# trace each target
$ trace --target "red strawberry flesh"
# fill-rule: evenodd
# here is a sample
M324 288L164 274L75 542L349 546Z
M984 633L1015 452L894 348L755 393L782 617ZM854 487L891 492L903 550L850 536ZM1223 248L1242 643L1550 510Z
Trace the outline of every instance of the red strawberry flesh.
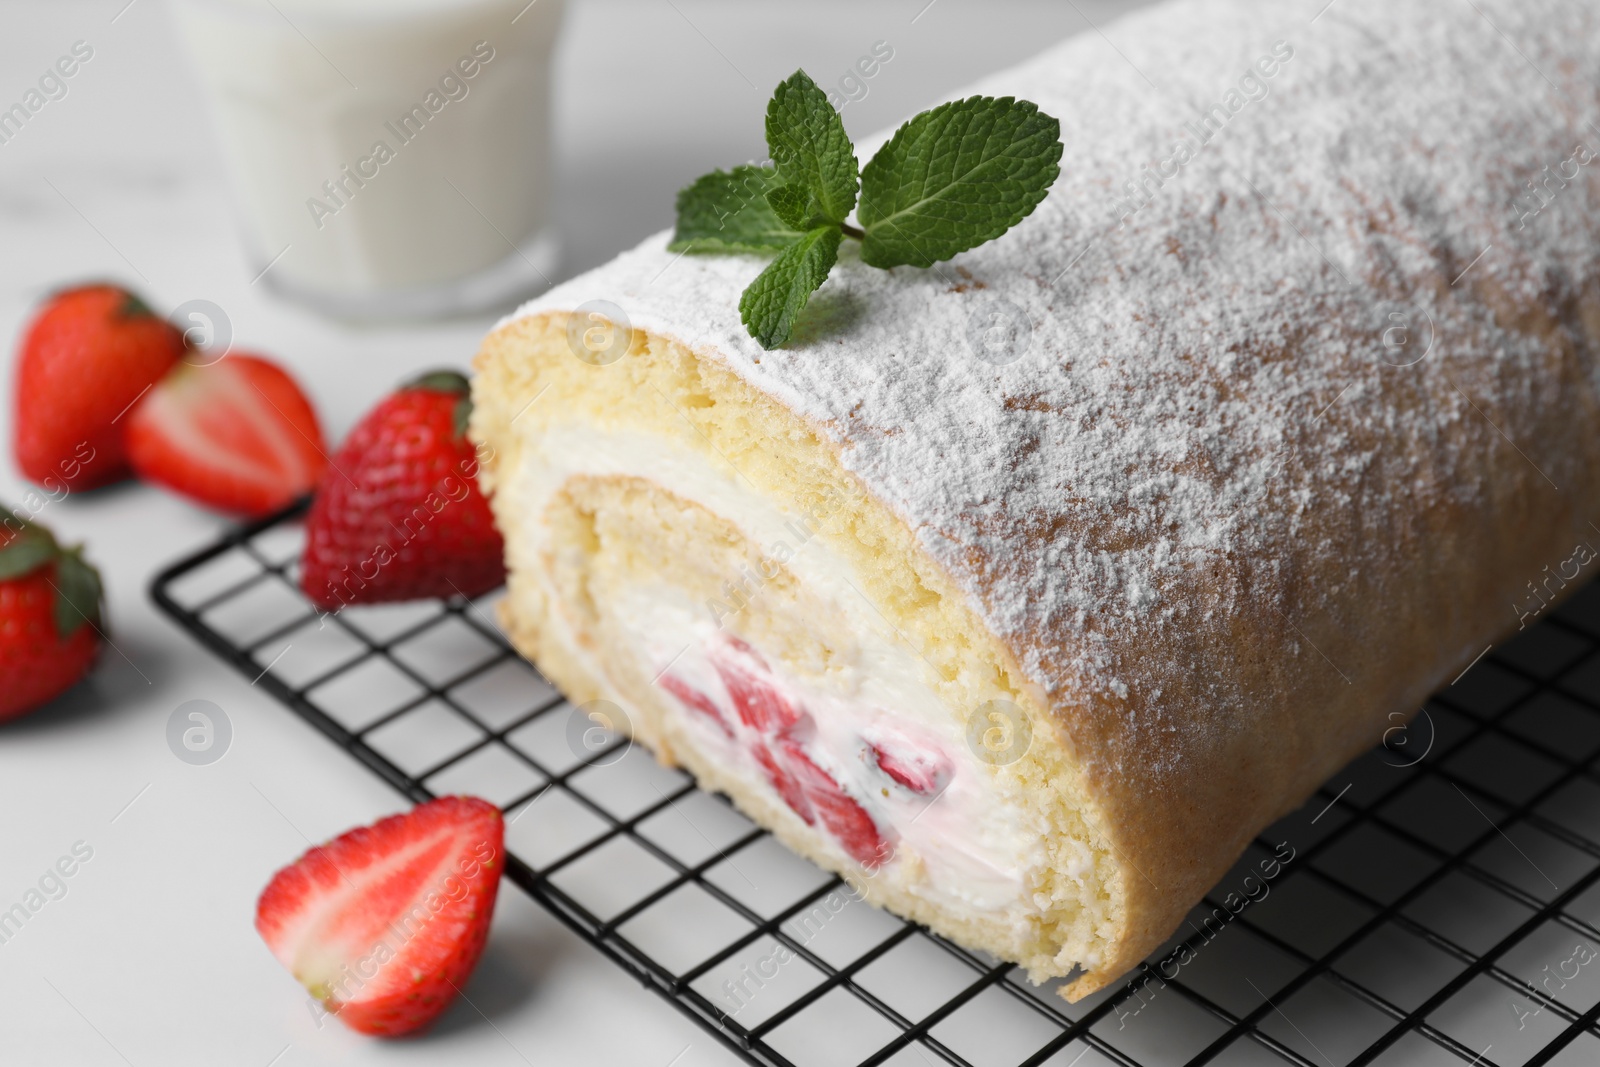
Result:
M716 722L724 734L740 744L784 803L807 824L822 827L857 862L872 871L892 856L888 837L865 807L813 759L809 747L816 744L816 726L810 715L789 696L765 659L747 641L725 635L709 653L709 660L722 681L735 714L732 721L710 697L669 672L662 675L661 684L687 707ZM918 788L927 788L938 779L938 771L930 760L905 755L898 763L893 756L884 756L893 770Z
M710 697L690 686L674 674L664 673L660 680L660 685L687 707L699 712L712 720L727 737L732 738L734 734L727 721Z
M359 1032L394 1037L422 1028L442 1013L469 977L483 951L503 866L503 821L496 807L473 797L444 797L347 833L310 851L275 875L258 902L256 928L280 962L342 1021Z
M326 463L321 433L309 401L286 372L266 359L242 354L231 354L213 365L181 365L152 389L127 417L126 442L129 458L139 476L211 507L248 516L261 516L286 505L313 488Z
M799 745L787 740L781 747L788 768L800 785L807 799L825 826L850 856L868 870L876 869L888 855L888 846L875 821L860 803L846 793L835 779L815 763Z
M808 825L815 825L816 819L815 813L806 791L786 766L787 760L780 763L781 756L775 756L772 750L762 741L756 739L750 746L752 754L773 787L788 806Z
M940 792L949 781L951 771L947 762L939 754L880 740L875 744L869 742L868 747L879 769L892 780L909 791L921 796L932 796Z
M747 726L763 734L771 735L792 727L800 720L800 713L777 687L770 669L764 659L742 640L730 638L726 652L713 654L712 660L741 720Z

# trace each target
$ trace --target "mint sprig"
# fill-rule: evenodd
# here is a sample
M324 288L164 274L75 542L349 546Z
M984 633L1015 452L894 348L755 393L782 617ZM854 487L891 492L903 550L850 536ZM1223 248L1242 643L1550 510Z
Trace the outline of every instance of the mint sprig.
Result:
M803 70L779 84L767 108L766 135L772 166L747 165L705 175L678 193L676 229L670 251L778 253L740 297L741 321L764 349L776 348L790 339L798 316L833 268L843 236L860 240L862 262L884 269L902 265L928 267L1002 235L1037 207L1058 175L1062 151L1059 122L1029 102L1011 98L973 97L941 105L906 122L864 167L860 167L837 110ZM860 226L847 222L853 210Z

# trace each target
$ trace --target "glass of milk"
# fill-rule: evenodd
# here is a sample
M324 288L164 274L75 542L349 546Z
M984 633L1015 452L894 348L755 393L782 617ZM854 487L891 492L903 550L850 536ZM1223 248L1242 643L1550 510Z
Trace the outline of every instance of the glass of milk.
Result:
M550 59L564 0L173 0L171 6L199 73L229 166L248 247L262 279L276 290L340 318L438 317L501 306L546 284L557 257L550 212Z

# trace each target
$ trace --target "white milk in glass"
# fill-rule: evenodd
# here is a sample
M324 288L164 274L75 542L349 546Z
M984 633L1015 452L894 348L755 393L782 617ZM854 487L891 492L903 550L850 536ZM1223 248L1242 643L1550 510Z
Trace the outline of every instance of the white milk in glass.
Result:
M260 0L172 0L172 9L198 69L230 168L248 243L266 284L333 314L360 318L449 314L500 305L543 285L556 257L550 215L550 54L561 17L560 0Z

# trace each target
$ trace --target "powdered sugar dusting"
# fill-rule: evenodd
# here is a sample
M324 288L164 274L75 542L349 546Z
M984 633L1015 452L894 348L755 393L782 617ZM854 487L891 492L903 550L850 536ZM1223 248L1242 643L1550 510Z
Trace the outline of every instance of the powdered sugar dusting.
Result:
M1055 702L1086 708L1082 728L1105 740L1106 773L1137 773L1153 787L1251 723L1246 694L1281 675L1285 699L1332 702L1377 674L1385 649L1366 647L1352 604L1383 611L1385 590L1407 590L1407 568L1426 566L1425 515L1452 514L1470 539L1474 518L1548 492L1587 505L1595 485L1593 353L1574 339L1553 353L1549 330L1493 306L1497 293L1559 313L1595 278L1600 161L1586 165L1532 218L1512 208L1526 181L1569 160L1579 142L1599 151L1600 16L1586 0L1340 0L1311 23L1317 7L1270 0L1200 0L1167 4L1078 37L972 90L1028 98L1063 121L1063 171L1045 204L1006 237L930 270L865 268L848 248L786 349L763 353L738 322L738 294L763 265L755 257L669 255L664 234L531 302L519 315L610 299L641 326L717 356L832 435L847 466L900 515ZM1033 323L1024 356L1001 366L978 358L966 338L999 298ZM1380 709L1428 690L1453 663L1420 663L1414 687L1363 696ZM1202 116L1215 104L1224 120L1202 147ZM1543 504L1576 525L1578 504ZM1137 198L1126 185L1156 173ZM1321 743L1312 729L1287 747ZM863 161L886 135L859 146Z

